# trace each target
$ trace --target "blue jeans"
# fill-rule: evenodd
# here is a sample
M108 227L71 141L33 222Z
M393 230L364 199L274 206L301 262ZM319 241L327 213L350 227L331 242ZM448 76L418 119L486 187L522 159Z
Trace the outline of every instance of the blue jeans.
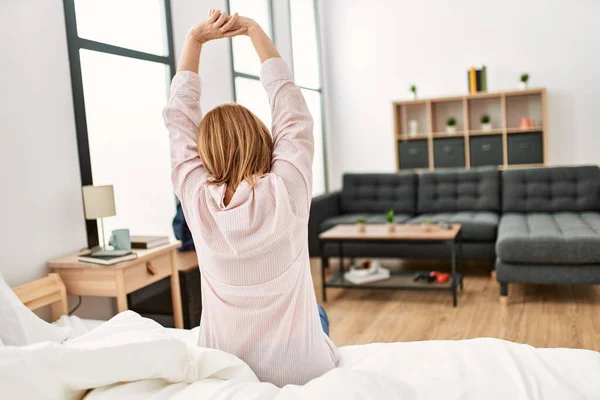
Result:
M318 305L318 310L322 327L323 331L329 336L329 321L326 313L322 306Z

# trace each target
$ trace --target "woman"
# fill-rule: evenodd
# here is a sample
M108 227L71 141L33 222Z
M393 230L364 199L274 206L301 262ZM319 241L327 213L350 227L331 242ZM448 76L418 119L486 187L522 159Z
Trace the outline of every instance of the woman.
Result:
M165 123L170 133L172 153L172 180L195 242L202 274L202 293L203 311L200 326L199 346L214 348L236 355L247 363L261 380L280 386L288 384L303 384L335 367L337 350L322 328L311 275L307 245L307 229L312 190L313 122L299 88L294 85L290 72L271 41L259 26L250 19L211 10L208 20L193 27L185 42L178 69L171 86L171 98L164 112ZM208 40L248 34L262 63L260 78L272 108L272 137L264 124L246 108L233 104L219 106L202 117L200 107L199 59L202 46Z

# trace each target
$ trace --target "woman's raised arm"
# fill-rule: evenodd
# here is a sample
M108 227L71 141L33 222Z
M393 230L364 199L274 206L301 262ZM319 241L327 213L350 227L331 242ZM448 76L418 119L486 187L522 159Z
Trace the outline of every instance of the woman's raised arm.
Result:
M299 217L308 219L310 204L312 196L312 164L314 148L313 139L313 121L300 89L295 84L292 76L287 65L281 58L272 41L259 25L250 19L240 16L238 26L248 28L246 33L250 38L262 63L260 78L268 97L271 109L274 146L271 171L282 179L286 187L294 213Z
M211 10L208 19L194 26L189 32L184 45L178 66L178 71L171 84L171 93L169 101L163 112L163 118L170 135L172 168L172 181L176 194L184 206L190 197L208 178L209 174L198 155L197 144L197 135L202 116L200 105L201 84L198 74L202 45L210 40L238 35L247 30L234 28L238 18L237 14L231 17L217 10Z

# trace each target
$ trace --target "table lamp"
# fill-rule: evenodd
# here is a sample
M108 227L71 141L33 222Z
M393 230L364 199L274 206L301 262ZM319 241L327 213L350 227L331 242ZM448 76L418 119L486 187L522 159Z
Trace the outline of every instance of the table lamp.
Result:
M102 238L101 247L105 249L105 236L104 231L103 218L117 215L116 213L113 185L97 186L88 185L82 187L83 198L85 217L88 220L93 220L100 219L101 223Z

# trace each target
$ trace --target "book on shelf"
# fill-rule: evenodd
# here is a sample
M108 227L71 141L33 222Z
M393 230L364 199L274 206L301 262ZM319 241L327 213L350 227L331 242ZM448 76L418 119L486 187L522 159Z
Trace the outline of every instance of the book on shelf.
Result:
M483 91L487 91L487 68L483 65L481 69L476 69L472 66L467 72L468 91L470 94L479 92Z
M137 249L150 249L164 245L169 244L170 240L168 236L131 236L131 242L132 248Z
M137 254L130 252L129 254L123 255L98 255L92 254L82 255L77 258L81 262L91 263L103 265L108 266L123 262L132 260L137 258Z
M357 275L350 271L344 273L344 279L352 283L357 285L379 281L386 280L390 278L390 273L389 269L383 268L379 268L376 272L366 275Z
M486 66L482 66L481 71L481 90L485 92L487 91L487 70Z
M469 93L475 93L476 91L476 77L475 68L473 67L471 67L469 71Z

